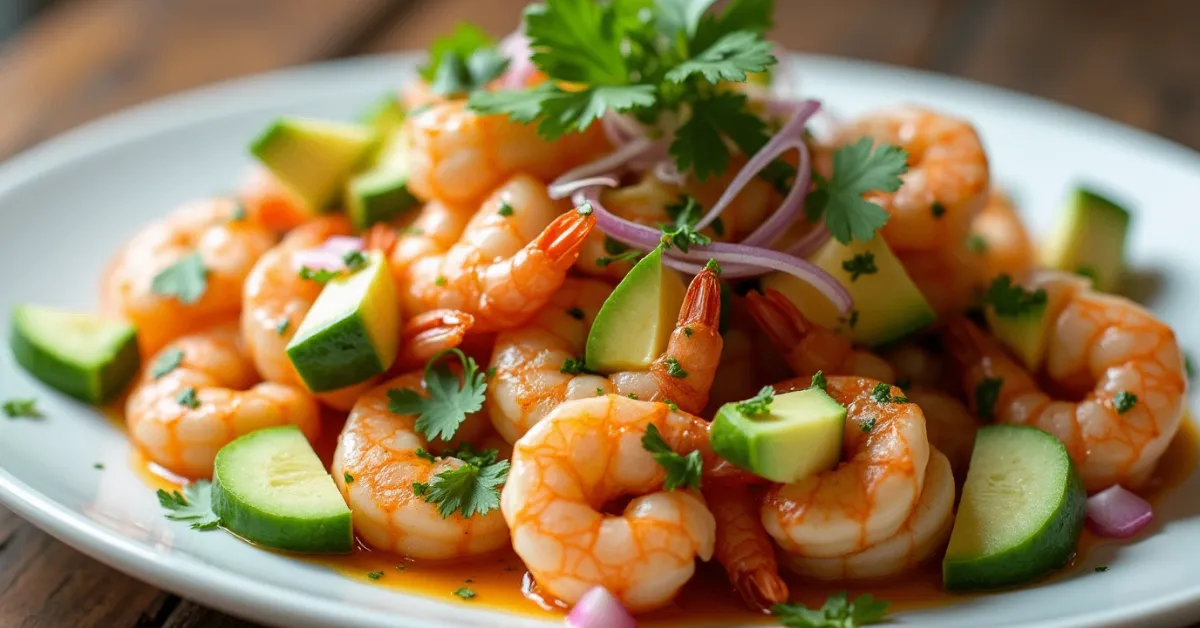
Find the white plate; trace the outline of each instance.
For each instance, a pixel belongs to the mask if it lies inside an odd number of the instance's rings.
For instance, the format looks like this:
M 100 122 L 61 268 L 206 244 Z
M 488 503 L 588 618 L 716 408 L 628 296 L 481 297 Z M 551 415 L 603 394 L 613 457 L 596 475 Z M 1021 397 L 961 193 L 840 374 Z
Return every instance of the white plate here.
M 388 87 L 411 77 L 415 56 L 395 56 L 344 61 L 243 80 L 143 106 L 65 135 L 0 167 L 0 310 L 7 313 L 13 303 L 28 302 L 94 308 L 97 279 L 106 260 L 137 228 L 185 200 L 232 189 L 249 164 L 246 142 L 274 116 L 285 113 L 348 118 Z M 165 520 L 151 491 L 130 471 L 124 434 L 94 410 L 53 395 L 14 366 L 8 350 L 0 352 L 0 397 L 37 396 L 48 414 L 46 421 L 0 420 L 0 501 L 63 541 L 112 566 L 187 597 L 245 617 L 279 625 L 430 626 L 546 626 L 544 622 L 399 594 L 348 579 L 322 568 L 254 549 L 223 534 L 201 534 Z M 802 88 L 845 114 L 896 103 L 921 102 L 967 117 L 979 126 L 999 182 L 1014 190 L 1037 230 L 1044 231 L 1071 183 L 1089 181 L 1137 207 L 1131 250 L 1152 308 L 1176 328 L 1185 347 L 1200 346 L 1200 320 L 1194 315 L 1200 288 L 1200 212 L 1194 207 L 1200 187 L 1200 155 L 1165 141 L 1074 110 L 976 84 L 906 70 L 835 59 L 797 56 Z M 1086 566 L 1064 579 L 1030 589 L 974 598 L 954 606 L 897 615 L 898 623 L 925 626 L 1045 625 L 1050 626 L 1186 624 L 1200 616 L 1200 477 L 1193 476 L 1158 510 L 1159 521 L 1137 541 L 1094 551 L 1087 564 L 1110 566 L 1102 576 Z

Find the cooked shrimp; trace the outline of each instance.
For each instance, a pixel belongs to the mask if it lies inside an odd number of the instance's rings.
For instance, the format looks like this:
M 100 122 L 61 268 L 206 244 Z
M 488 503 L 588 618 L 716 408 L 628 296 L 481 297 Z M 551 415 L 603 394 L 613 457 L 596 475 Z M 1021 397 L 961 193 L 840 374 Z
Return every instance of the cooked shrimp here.
M 902 108 L 872 114 L 852 122 L 838 131 L 838 144 L 848 144 L 864 137 L 883 143 L 896 145 L 908 152 L 909 171 L 902 176 L 903 185 L 895 193 L 873 192 L 863 198 L 882 206 L 891 217 L 881 233 L 896 254 L 924 253 L 960 246 L 965 240 L 971 223 L 986 201 L 990 180 L 988 159 L 978 134 L 969 122 L 920 108 Z
M 460 510 L 443 519 L 437 505 L 428 502 L 414 492 L 413 483 L 428 483 L 435 475 L 463 464 L 458 458 L 446 457 L 433 461 L 418 455 L 418 448 L 437 453 L 442 451 L 415 429 L 416 416 L 393 414 L 389 409 L 389 390 L 408 389 L 426 395 L 423 372 L 414 372 L 393 379 L 367 392 L 355 405 L 341 433 L 331 469 L 334 479 L 351 510 L 356 534 L 373 547 L 417 559 L 448 560 L 483 555 L 505 547 L 509 542 L 508 530 L 500 513 L 495 510 L 465 518 Z M 457 442 L 471 442 L 477 439 L 487 422 L 475 414 L 461 425 L 455 436 Z
M 982 278 L 985 285 L 998 276 L 1006 274 L 1019 282 L 1024 280 L 1034 268 L 1036 260 L 1032 241 L 1010 198 L 993 189 L 986 204 L 971 226 L 971 236 L 967 246 L 982 259 Z
M 281 183 L 265 168 L 255 166 L 237 194 L 246 212 L 249 220 L 262 226 L 275 233 L 283 233 L 299 226 L 313 217 L 313 212 L 307 208 L 301 200 Z
M 410 265 L 415 261 L 424 257 L 443 254 L 458 241 L 467 225 L 478 209 L 477 207 L 449 205 L 440 201 L 431 201 L 423 206 L 413 221 L 404 228 L 391 250 L 389 261 L 393 275 L 400 281 Z
M 351 226 L 343 216 L 331 215 L 318 218 L 290 232 L 282 243 L 268 251 L 254 266 L 244 285 L 241 331 L 246 350 L 258 371 L 268 381 L 306 388 L 305 384 L 286 353 L 286 347 L 322 290 L 322 284 L 300 278 L 292 256 L 300 250 L 319 246 L 331 236 L 348 234 Z M 361 394 L 376 382 L 371 381 L 317 395 L 318 399 L 331 407 L 342 410 L 349 410 Z
M 613 395 L 563 402 L 515 444 L 510 475 L 501 497 L 501 509 L 512 533 L 512 545 L 540 587 L 570 605 L 594 586 L 603 586 L 634 613 L 651 610 L 668 603 L 695 572 L 695 559 L 709 560 L 714 550 L 715 521 L 699 494 L 689 490 L 663 491 L 665 472 L 639 442 L 651 424 L 656 427 L 669 447 L 680 453 L 688 451 L 690 435 L 707 428 L 703 421 L 688 414 L 671 412 L 667 405 Z M 624 496 L 634 496 L 621 515 L 606 515 L 602 506 Z
M 1060 312 L 1052 313 L 1051 330 L 1046 352 L 1045 377 L 1067 394 L 1081 395 L 1081 401 L 1062 400 L 1042 391 L 1034 377 L 1006 354 L 1000 344 L 965 319 L 952 324 L 946 332 L 947 348 L 963 368 L 962 382 L 970 406 L 1002 423 L 1033 425 L 1060 438 L 1077 465 L 1086 488 L 1092 493 L 1117 483 L 1135 489 L 1145 482 L 1179 427 L 1185 406 L 1187 387 L 1182 355 L 1173 330 L 1146 310 L 1124 298 L 1083 290 L 1070 299 Z
M 127 400 L 125 416 L 130 438 L 151 460 L 172 472 L 186 477 L 205 478 L 211 476 L 214 459 L 220 448 L 241 435 L 262 428 L 291 424 L 298 426 L 310 441 L 316 440 L 320 429 L 319 409 L 309 394 L 301 388 L 273 383 L 260 383 L 252 362 L 242 350 L 236 325 L 225 325 L 173 340 L 163 352 L 178 351 L 181 355 L 178 366 L 163 375 L 152 366 L 145 370 Z M 156 366 L 159 358 L 148 363 Z
M 475 332 L 495 331 L 519 326 L 535 314 L 561 285 L 583 242 L 597 220 L 589 211 L 580 210 L 561 214 L 562 207 L 549 199 L 544 186 L 527 176 L 519 175 L 497 189 L 471 220 L 459 241 L 443 255 L 427 256 L 413 262 L 405 271 L 400 287 L 405 312 L 412 315 L 439 308 L 455 309 L 472 315 L 475 319 Z
M 910 277 L 937 315 L 940 321 L 952 320 L 978 304 L 984 288 L 983 259 L 977 254 L 970 250 L 965 240 L 957 244 L 933 252 L 904 254 L 897 256 Z
M 605 376 L 584 373 L 570 368 L 568 361 L 580 359 L 583 354 L 589 329 L 598 311 L 613 289 L 610 285 L 593 279 L 568 279 L 528 325 L 498 334 L 491 366 L 495 369 L 487 395 L 486 408 L 497 431 L 509 442 L 513 443 L 564 401 L 614 392 L 646 401 L 670 401 L 685 411 L 698 412 L 704 408 L 721 351 L 722 341 L 718 331 L 720 300 L 719 281 L 713 271 L 706 269 L 691 282 L 666 350 L 644 371 L 624 371 Z
M 827 580 L 865 580 L 897 575 L 913 569 L 943 547 L 953 527 L 953 509 L 955 498 L 955 483 L 947 457 L 936 449 L 930 449 L 924 487 L 916 507 L 897 533 L 860 551 L 839 557 L 823 558 L 784 554 L 783 561 L 789 568 L 805 576 Z
M 455 205 L 473 206 L 515 173 L 528 173 L 543 182 L 549 182 L 566 171 L 608 151 L 609 146 L 598 124 L 581 133 L 570 133 L 550 143 L 537 135 L 534 125 L 520 124 L 503 115 L 482 115 L 468 108 L 464 100 L 434 104 L 408 117 L 404 127 L 412 142 L 410 157 L 410 186 L 415 195 L 426 201 L 438 200 Z
M 978 426 L 977 421 L 964 404 L 957 399 L 945 393 L 923 388 L 913 388 L 905 391 L 905 396 L 920 407 L 926 419 L 927 436 L 931 446 L 943 453 L 949 461 L 956 478 L 965 480 L 965 475 L 969 465 Z
M 785 485 L 775 485 L 767 493 L 762 510 L 763 524 L 782 549 L 790 554 L 812 558 L 841 557 L 864 550 L 896 534 L 910 516 L 920 497 L 930 454 L 923 413 L 915 403 L 879 402 L 871 393 L 880 382 L 860 377 L 827 376 L 827 390 L 832 398 L 847 407 L 843 446 L 843 461 L 837 468 Z M 798 378 L 775 385 L 777 393 L 809 387 L 809 378 Z M 891 387 L 888 394 L 895 396 L 903 395 L 899 389 Z
M 139 329 L 139 346 L 145 356 L 152 355 L 174 338 L 234 319 L 241 309 L 242 286 L 253 265 L 275 242 L 269 231 L 246 220 L 237 219 L 237 203 L 230 199 L 212 199 L 184 205 L 165 218 L 142 229 L 120 251 L 110 265 L 103 280 L 101 309 L 107 314 L 126 319 Z M 168 268 L 193 254 L 199 254 L 206 272 L 206 288 L 195 302 L 186 303 L 173 296 L 160 295 L 153 287 L 155 277 Z
M 763 527 L 759 514 L 761 498 L 752 487 L 729 485 L 704 486 L 703 494 L 715 519 L 716 529 L 714 552 L 717 559 L 725 568 L 731 583 L 745 603 L 752 608 L 767 612 L 774 604 L 788 601 L 788 587 L 780 576 L 773 546 Z
M 401 346 L 393 370 L 401 372 L 422 368 L 429 359 L 444 350 L 458 347 L 475 322 L 471 315 L 453 310 L 442 309 L 425 312 L 406 321 L 401 331 Z
M 889 382 L 895 381 L 894 371 L 885 361 L 869 351 L 855 349 L 849 340 L 834 331 L 822 327 L 808 320 L 789 299 L 777 291 L 767 288 L 762 295 L 752 291 L 745 296 L 749 312 L 782 352 L 785 359 L 798 376 L 811 376 L 818 371 L 839 375 L 859 375 Z
M 791 377 L 793 372 L 783 359 L 776 344 L 760 328 L 749 313 L 746 299 L 726 292 L 722 297 L 722 307 L 727 296 L 732 296 L 728 327 L 722 334 L 723 345 L 717 370 L 710 388 L 709 403 L 703 415 L 712 417 L 718 408 L 725 403 L 747 399 L 755 394 L 762 388 L 763 382 L 775 382 Z

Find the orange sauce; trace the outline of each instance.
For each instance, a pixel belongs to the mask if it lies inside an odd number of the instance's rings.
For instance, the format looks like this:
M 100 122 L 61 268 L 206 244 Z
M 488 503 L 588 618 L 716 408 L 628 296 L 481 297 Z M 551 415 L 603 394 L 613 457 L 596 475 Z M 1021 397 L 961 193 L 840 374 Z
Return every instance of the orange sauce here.
M 341 556 L 300 556 L 296 558 L 321 565 L 356 580 L 398 591 L 475 607 L 481 606 L 521 615 L 553 619 L 566 613 L 561 603 L 539 596 L 520 559 L 510 550 L 496 556 L 467 563 L 444 565 L 408 562 L 399 556 L 373 551 L 360 543 L 352 554 Z M 638 617 L 640 626 L 696 626 L 728 623 L 778 625 L 771 617 L 748 610 L 736 595 L 720 566 L 712 562 L 698 566 L 697 573 L 669 607 Z M 942 589 L 940 567 L 935 561 L 894 580 L 863 583 L 843 582 L 827 583 L 811 581 L 786 573 L 793 601 L 819 608 L 830 594 L 846 590 L 852 598 L 866 592 L 891 603 L 891 612 L 954 604 L 972 596 L 948 593 Z M 1165 453 L 1142 494 L 1154 504 L 1194 473 L 1200 453 L 1200 434 L 1193 420 L 1187 419 Z M 151 463 L 137 451 L 130 456 L 136 472 L 150 487 L 174 490 L 184 480 Z M 1119 545 L 1122 541 L 1100 538 L 1085 529 L 1073 565 L 1050 578 L 1061 578 L 1078 569 L 1094 549 L 1108 545 Z M 325 435 L 315 447 L 328 466 L 336 443 L 336 423 L 341 415 L 326 416 Z M 476 594 L 465 600 L 454 593 L 465 587 Z

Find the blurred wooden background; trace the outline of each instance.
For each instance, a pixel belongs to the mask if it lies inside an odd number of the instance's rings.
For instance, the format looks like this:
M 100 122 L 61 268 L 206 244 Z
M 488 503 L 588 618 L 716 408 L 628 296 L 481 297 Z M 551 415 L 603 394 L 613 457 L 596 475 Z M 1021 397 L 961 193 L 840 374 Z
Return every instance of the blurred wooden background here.
M 0 0 L 0 160 L 98 116 L 153 98 L 208 83 L 287 66 L 335 58 L 425 47 L 460 19 L 471 19 L 499 37 L 516 26 L 523 0 Z M 1200 149 L 1200 1 L 1188 0 L 779 0 L 775 39 L 789 48 L 928 69 L 974 79 L 1065 102 Z M 222 627 L 251 625 L 196 605 L 107 568 L 60 543 L 0 507 L 0 626 Z

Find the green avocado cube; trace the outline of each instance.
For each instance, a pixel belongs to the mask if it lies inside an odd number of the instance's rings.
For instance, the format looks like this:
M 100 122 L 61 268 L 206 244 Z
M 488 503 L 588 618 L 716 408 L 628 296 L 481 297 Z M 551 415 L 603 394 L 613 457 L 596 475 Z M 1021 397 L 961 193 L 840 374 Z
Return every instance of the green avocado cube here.
M 337 200 L 347 181 L 372 153 L 377 141 L 376 133 L 372 128 L 362 125 L 294 117 L 283 117 L 274 121 L 250 146 L 251 153 L 257 157 L 279 182 L 291 191 L 313 212 L 328 211 Z

